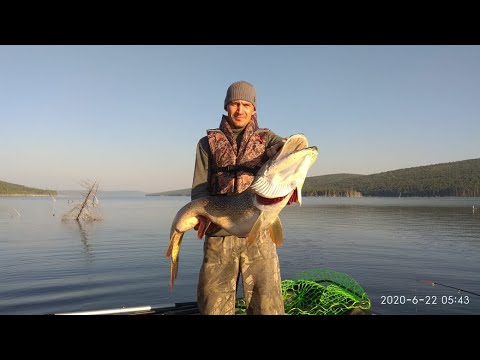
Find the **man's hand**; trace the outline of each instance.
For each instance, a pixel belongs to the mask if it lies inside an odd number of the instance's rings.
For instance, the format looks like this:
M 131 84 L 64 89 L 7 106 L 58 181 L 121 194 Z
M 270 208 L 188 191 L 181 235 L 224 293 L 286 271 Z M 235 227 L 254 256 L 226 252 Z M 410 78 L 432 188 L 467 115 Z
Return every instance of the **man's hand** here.
M 269 159 L 272 159 L 283 146 L 287 140 L 287 138 L 285 138 L 281 140 L 283 141 L 277 143 L 266 149 L 266 153 Z
M 212 234 L 216 232 L 222 228 L 218 225 L 209 221 L 206 217 L 202 216 L 199 216 L 199 222 L 194 226 L 194 230 L 198 231 L 197 236 L 200 239 L 202 239 L 204 235 L 210 236 Z
M 214 223 L 211 223 L 206 232 L 205 235 L 209 236 L 215 233 L 221 229 L 222 229 L 221 226 L 218 225 Z

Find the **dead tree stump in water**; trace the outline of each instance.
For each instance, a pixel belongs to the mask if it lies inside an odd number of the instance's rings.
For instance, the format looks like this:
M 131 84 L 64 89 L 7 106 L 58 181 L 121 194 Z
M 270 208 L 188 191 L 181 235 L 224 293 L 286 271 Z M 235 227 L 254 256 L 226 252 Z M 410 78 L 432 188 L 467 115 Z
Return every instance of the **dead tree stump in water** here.
M 82 186 L 83 186 L 87 189 L 87 193 L 83 194 L 83 201 L 73 206 L 74 207 L 64 214 L 62 219 L 63 221 L 74 220 L 78 221 L 82 220 L 87 221 L 97 221 L 102 220 L 102 216 L 100 216 L 98 208 L 98 199 L 96 195 L 98 188 L 98 184 L 95 180 L 92 185 L 90 182 L 83 182 Z

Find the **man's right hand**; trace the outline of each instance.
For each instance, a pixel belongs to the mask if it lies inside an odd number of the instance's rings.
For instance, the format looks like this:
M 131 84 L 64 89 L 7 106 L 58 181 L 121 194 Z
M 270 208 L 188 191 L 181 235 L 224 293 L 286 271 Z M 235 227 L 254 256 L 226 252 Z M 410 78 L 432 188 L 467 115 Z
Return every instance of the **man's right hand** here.
M 218 225 L 214 223 L 211 223 L 206 232 L 205 235 L 210 236 L 215 233 L 221 229 L 222 229 L 221 226 Z

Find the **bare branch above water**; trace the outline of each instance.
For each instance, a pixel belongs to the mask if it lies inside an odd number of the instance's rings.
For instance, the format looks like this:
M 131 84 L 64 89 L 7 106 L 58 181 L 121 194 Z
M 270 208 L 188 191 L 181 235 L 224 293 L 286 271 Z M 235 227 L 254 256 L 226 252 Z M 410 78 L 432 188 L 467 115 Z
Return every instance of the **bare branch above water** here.
M 103 219 L 100 213 L 99 206 L 99 201 L 97 197 L 98 186 L 98 182 L 82 181 L 81 185 L 86 189 L 86 193 L 82 193 L 83 199 L 81 202 L 77 203 L 68 211 L 62 216 L 62 221 L 69 221 L 74 220 L 78 221 L 82 220 L 87 222 L 94 221 L 99 221 Z

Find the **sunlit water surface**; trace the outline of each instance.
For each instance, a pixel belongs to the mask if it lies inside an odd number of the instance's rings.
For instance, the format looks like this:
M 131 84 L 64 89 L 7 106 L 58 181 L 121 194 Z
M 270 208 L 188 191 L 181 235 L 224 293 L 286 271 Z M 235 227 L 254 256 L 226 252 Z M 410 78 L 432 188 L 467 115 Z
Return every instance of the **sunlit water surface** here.
M 193 231 L 187 232 L 182 243 L 179 272 L 173 292 L 169 288 L 169 261 L 165 256 L 172 219 L 178 210 L 190 200 L 186 197 L 109 196 L 99 199 L 103 220 L 91 223 L 61 222 L 61 216 L 73 206 L 70 198 L 0 198 L 0 314 L 46 314 L 73 311 L 170 304 L 176 302 L 195 301 L 197 278 L 202 258 L 202 243 Z M 302 205 L 288 205 L 280 215 L 284 228 L 284 245 L 278 249 L 283 279 L 293 278 L 303 270 L 328 269 L 348 274 L 365 290 L 372 302 L 372 312 L 379 314 L 480 314 L 480 209 L 480 198 L 306 198 Z

